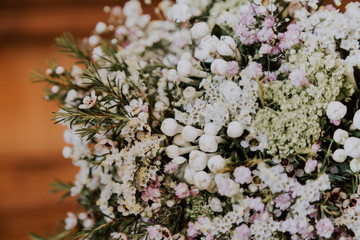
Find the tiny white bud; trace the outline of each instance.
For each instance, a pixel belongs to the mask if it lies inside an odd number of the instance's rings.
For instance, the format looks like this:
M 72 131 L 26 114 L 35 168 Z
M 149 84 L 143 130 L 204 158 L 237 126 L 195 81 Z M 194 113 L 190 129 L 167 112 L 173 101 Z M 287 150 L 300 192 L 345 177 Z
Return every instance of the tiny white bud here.
M 60 66 L 59 66 L 55 69 L 55 73 L 59 75 L 63 74 L 65 70 L 64 67 Z
M 327 108 L 326 114 L 330 120 L 338 120 L 342 119 L 345 115 L 347 111 L 347 107 L 345 105 L 338 101 L 334 101 L 330 102 Z
M 337 149 L 332 155 L 332 157 L 334 160 L 335 161 L 340 163 L 345 161 L 347 157 L 345 150 L 341 149 Z
M 217 45 L 219 41 L 219 40 L 216 36 L 212 36 L 208 35 L 201 39 L 200 45 L 202 49 L 206 51 L 211 54 L 216 52 L 217 50 Z
M 62 151 L 62 154 L 64 158 L 70 158 L 70 157 L 72 153 L 72 149 L 70 148 L 71 147 L 65 146 Z
M 175 158 L 188 153 L 192 151 L 193 150 L 195 150 L 199 147 L 197 146 L 193 146 L 181 148 L 175 145 L 171 145 L 166 148 L 166 153 L 169 158 Z
M 215 212 L 221 212 L 222 210 L 221 202 L 218 198 L 214 197 L 210 199 L 209 204 L 210 208 Z
M 183 127 L 181 134 L 184 140 L 187 141 L 191 142 L 195 141 L 198 137 L 204 133 L 203 131 L 195 128 L 191 126 L 187 126 Z
M 102 34 L 103 33 L 107 30 L 107 26 L 106 24 L 102 22 L 98 22 L 95 28 L 95 32 L 98 34 Z
M 207 165 L 208 159 L 207 155 L 204 152 L 196 150 L 194 150 L 190 152 L 189 157 L 189 163 L 190 167 L 196 171 L 200 171 L 205 169 Z
M 53 86 L 52 85 L 51 92 L 53 93 L 57 93 L 59 90 L 59 86 L 55 86 L 57 85 Z
M 244 125 L 241 123 L 237 121 L 232 121 L 234 122 L 229 123 L 227 130 L 227 135 L 231 138 L 236 138 L 241 137 L 244 131 Z
M 226 166 L 226 162 L 224 158 L 219 155 L 214 155 L 216 156 L 211 157 L 208 162 L 207 165 L 211 172 L 215 173 L 220 173 L 224 172 Z
M 193 27 L 190 30 L 191 36 L 195 39 L 199 39 L 204 37 L 210 33 L 210 30 L 208 24 L 205 22 L 197 22 L 199 23 L 195 23 Z
M 47 68 L 45 72 L 46 75 L 51 75 L 53 71 L 52 70 L 51 68 Z
M 171 118 L 167 118 L 162 122 L 160 130 L 166 135 L 171 137 L 181 132 L 183 127 L 179 125 L 175 119 Z

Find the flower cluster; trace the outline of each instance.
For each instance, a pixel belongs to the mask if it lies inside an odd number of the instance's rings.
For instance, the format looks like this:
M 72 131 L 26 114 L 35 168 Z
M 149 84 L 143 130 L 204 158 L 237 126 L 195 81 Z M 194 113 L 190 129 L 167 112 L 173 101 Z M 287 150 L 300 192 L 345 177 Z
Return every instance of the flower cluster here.
M 78 63 L 68 70 L 53 62 L 44 73 L 34 73 L 36 79 L 49 83 L 46 98 L 59 101 L 63 108 L 56 114 L 56 120 L 68 126 L 64 136 L 67 145 L 63 150 L 64 158 L 70 158 L 79 169 L 73 184 L 69 185 L 59 182 L 53 186 L 76 198 L 83 209 L 80 213 L 69 213 L 64 222 L 64 230 L 57 237 L 92 239 L 147 239 L 151 240 L 172 239 L 224 239 L 235 240 L 258 239 L 360 239 L 360 92 L 358 88 L 360 63 L 360 3 L 350 3 L 343 14 L 331 5 L 321 7 L 317 1 L 285 1 L 191 0 L 161 1 L 155 11 L 160 20 L 151 20 L 150 15 L 144 14 L 139 0 L 129 0 L 122 7 L 104 8 L 109 15 L 109 23 L 99 22 L 90 37 L 78 43 L 68 33 L 57 39 L 57 46 L 77 59 Z

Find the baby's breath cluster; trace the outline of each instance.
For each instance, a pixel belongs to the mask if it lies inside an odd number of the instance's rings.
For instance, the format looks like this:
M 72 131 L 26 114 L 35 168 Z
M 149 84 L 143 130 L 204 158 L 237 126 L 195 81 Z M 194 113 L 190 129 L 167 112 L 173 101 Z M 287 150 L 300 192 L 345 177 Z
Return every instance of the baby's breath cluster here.
M 104 7 L 109 16 L 108 22 L 99 22 L 89 37 L 78 42 L 68 33 L 57 39 L 56 44 L 62 51 L 77 59 L 77 63 L 67 70 L 56 62 L 50 62 L 48 70 L 34 72 L 34 79 L 48 83 L 45 98 L 58 101 L 61 106 L 55 117 L 56 122 L 67 126 L 63 156 L 71 160 L 80 169 L 73 183 L 67 184 L 59 181 L 53 184 L 55 192 L 62 191 L 78 200 L 82 210 L 67 213 L 61 232 L 48 239 L 118 239 L 181 240 L 312 239 L 360 239 L 360 112 L 359 108 L 360 30 L 360 3 L 350 3 L 343 14 L 331 5 L 323 6 L 317 1 L 178 0 L 174 1 L 163 0 L 154 10 L 157 20 L 143 13 L 139 0 L 129 0 L 121 7 Z M 32 239 L 47 239 L 33 234 Z

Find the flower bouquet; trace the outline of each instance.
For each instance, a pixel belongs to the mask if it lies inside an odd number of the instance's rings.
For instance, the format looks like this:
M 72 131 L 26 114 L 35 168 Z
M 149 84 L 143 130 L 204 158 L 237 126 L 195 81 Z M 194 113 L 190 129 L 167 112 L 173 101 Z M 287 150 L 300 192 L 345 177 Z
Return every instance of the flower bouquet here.
M 360 79 L 360 2 L 349 3 L 343 14 L 331 5 L 323 6 L 316 0 L 303 1 L 239 0 L 164 0 L 154 9 L 158 20 L 151 20 L 149 15 L 143 14 L 140 1 L 130 0 L 123 7 L 103 8 L 109 15 L 108 23 L 99 22 L 90 37 L 78 42 L 68 33 L 56 40 L 57 46 L 78 60 L 69 70 L 52 62 L 46 71 L 34 73 L 35 79 L 49 83 L 46 98 L 58 101 L 62 107 L 56 114 L 56 121 L 67 126 L 64 136 L 67 145 L 63 150 L 64 158 L 70 158 L 79 169 L 73 184 L 58 183 L 54 186 L 77 199 L 83 210 L 77 213 L 69 213 L 64 222 L 63 231 L 49 239 L 146 239 L 150 240 L 173 239 L 236 239 L 360 239 L 360 93 L 358 86 Z M 45 239 L 33 234 L 32 239 Z

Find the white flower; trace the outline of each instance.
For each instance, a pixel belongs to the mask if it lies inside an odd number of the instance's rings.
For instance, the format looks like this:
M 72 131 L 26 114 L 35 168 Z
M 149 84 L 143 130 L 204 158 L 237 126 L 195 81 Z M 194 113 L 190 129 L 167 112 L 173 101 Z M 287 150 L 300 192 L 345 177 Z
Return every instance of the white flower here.
M 226 166 L 226 162 L 224 158 L 219 155 L 214 155 L 216 156 L 212 156 L 207 163 L 207 165 L 210 171 L 216 174 L 217 173 L 225 172 L 224 171 Z
M 179 147 L 175 145 L 171 145 L 166 148 L 166 153 L 169 158 L 175 158 L 188 153 L 192 151 L 192 150 L 196 150 L 198 148 L 197 146 L 193 146 L 189 147 L 179 148 Z
M 174 144 L 179 146 L 186 147 L 191 146 L 190 142 L 187 141 L 183 139 L 182 135 L 180 134 L 178 134 L 174 136 L 173 141 Z
M 209 204 L 210 208 L 215 212 L 221 212 L 223 210 L 222 207 L 221 202 L 218 198 L 214 197 L 210 199 Z
M 166 118 L 162 123 L 160 128 L 162 132 L 166 135 L 171 137 L 181 132 L 183 127 L 182 126 L 178 124 L 176 120 L 172 118 Z
M 89 109 L 93 107 L 95 105 L 96 101 L 97 98 L 94 90 L 91 91 L 91 96 L 85 96 L 83 99 L 83 104 L 79 105 L 79 108 L 82 109 Z
M 237 46 L 234 39 L 232 37 L 228 36 L 222 36 L 220 39 L 220 40 L 217 45 L 217 52 L 221 55 L 223 56 L 227 56 L 236 57 L 237 53 Z
M 356 129 L 360 130 L 360 110 L 357 110 L 355 114 L 354 115 L 353 120 L 353 124 Z
M 124 6 L 123 11 L 123 12 L 126 17 L 130 18 L 142 15 L 142 9 L 141 4 L 138 0 L 134 0 L 132 1 L 127 1 Z
M 346 150 L 341 149 L 337 149 L 332 155 L 332 156 L 334 160 L 335 161 L 340 163 L 345 161 L 347 157 L 347 155 L 345 151 Z
M 295 86 L 299 87 L 300 86 L 308 86 L 309 84 L 309 83 L 306 77 L 306 72 L 303 71 L 299 69 L 294 69 L 289 75 L 289 79 L 290 79 L 292 84 Z
M 65 70 L 64 67 L 60 66 L 58 66 L 57 68 L 56 66 L 55 72 L 58 76 L 59 75 L 63 74 Z
M 335 142 L 340 144 L 343 145 L 348 137 L 349 137 L 349 135 L 347 131 L 341 129 L 337 129 L 334 133 L 334 134 L 333 138 Z
M 195 39 L 199 39 L 204 37 L 210 33 L 210 30 L 208 24 L 205 22 L 197 22 L 199 23 L 195 23 L 193 27 L 190 30 L 190 32 L 193 38 Z
M 196 138 L 197 138 L 204 133 L 202 130 L 194 128 L 195 127 L 189 126 L 185 126 L 182 130 L 181 134 L 184 140 L 187 141 L 192 142 L 196 140 Z
M 194 174 L 194 183 L 197 188 L 199 188 L 199 190 L 204 190 L 208 188 L 210 186 L 212 179 L 211 175 L 203 171 L 200 171 Z
M 212 62 L 211 67 L 211 72 L 217 75 L 222 76 L 226 76 L 227 74 L 227 62 L 225 60 L 221 59 L 216 59 Z
M 347 156 L 349 156 L 353 158 L 360 158 L 360 139 L 355 137 L 349 137 L 345 142 L 344 147 L 345 153 L 346 151 Z
M 77 218 L 75 214 L 71 212 L 68 212 L 67 214 L 67 218 L 65 220 L 65 230 L 70 230 L 75 228 L 77 224 Z
M 170 18 L 177 22 L 185 22 L 190 19 L 191 15 L 191 10 L 187 5 L 183 4 L 174 4 L 170 10 L 169 15 L 170 13 Z
M 241 123 L 237 121 L 232 121 L 234 122 L 229 123 L 227 130 L 227 135 L 231 138 L 236 138 L 241 137 L 244 131 L 244 125 Z
M 345 105 L 338 101 L 334 101 L 330 102 L 327 108 L 326 114 L 329 119 L 333 121 L 342 119 L 345 115 L 347 111 L 347 107 Z
M 352 172 L 359 172 L 360 170 L 360 158 L 353 158 L 355 159 L 351 160 L 350 164 L 350 168 Z
M 208 159 L 207 155 L 204 152 L 196 150 L 194 150 L 190 152 L 189 157 L 189 163 L 190 167 L 196 171 L 200 171 L 205 169 L 207 165 Z

